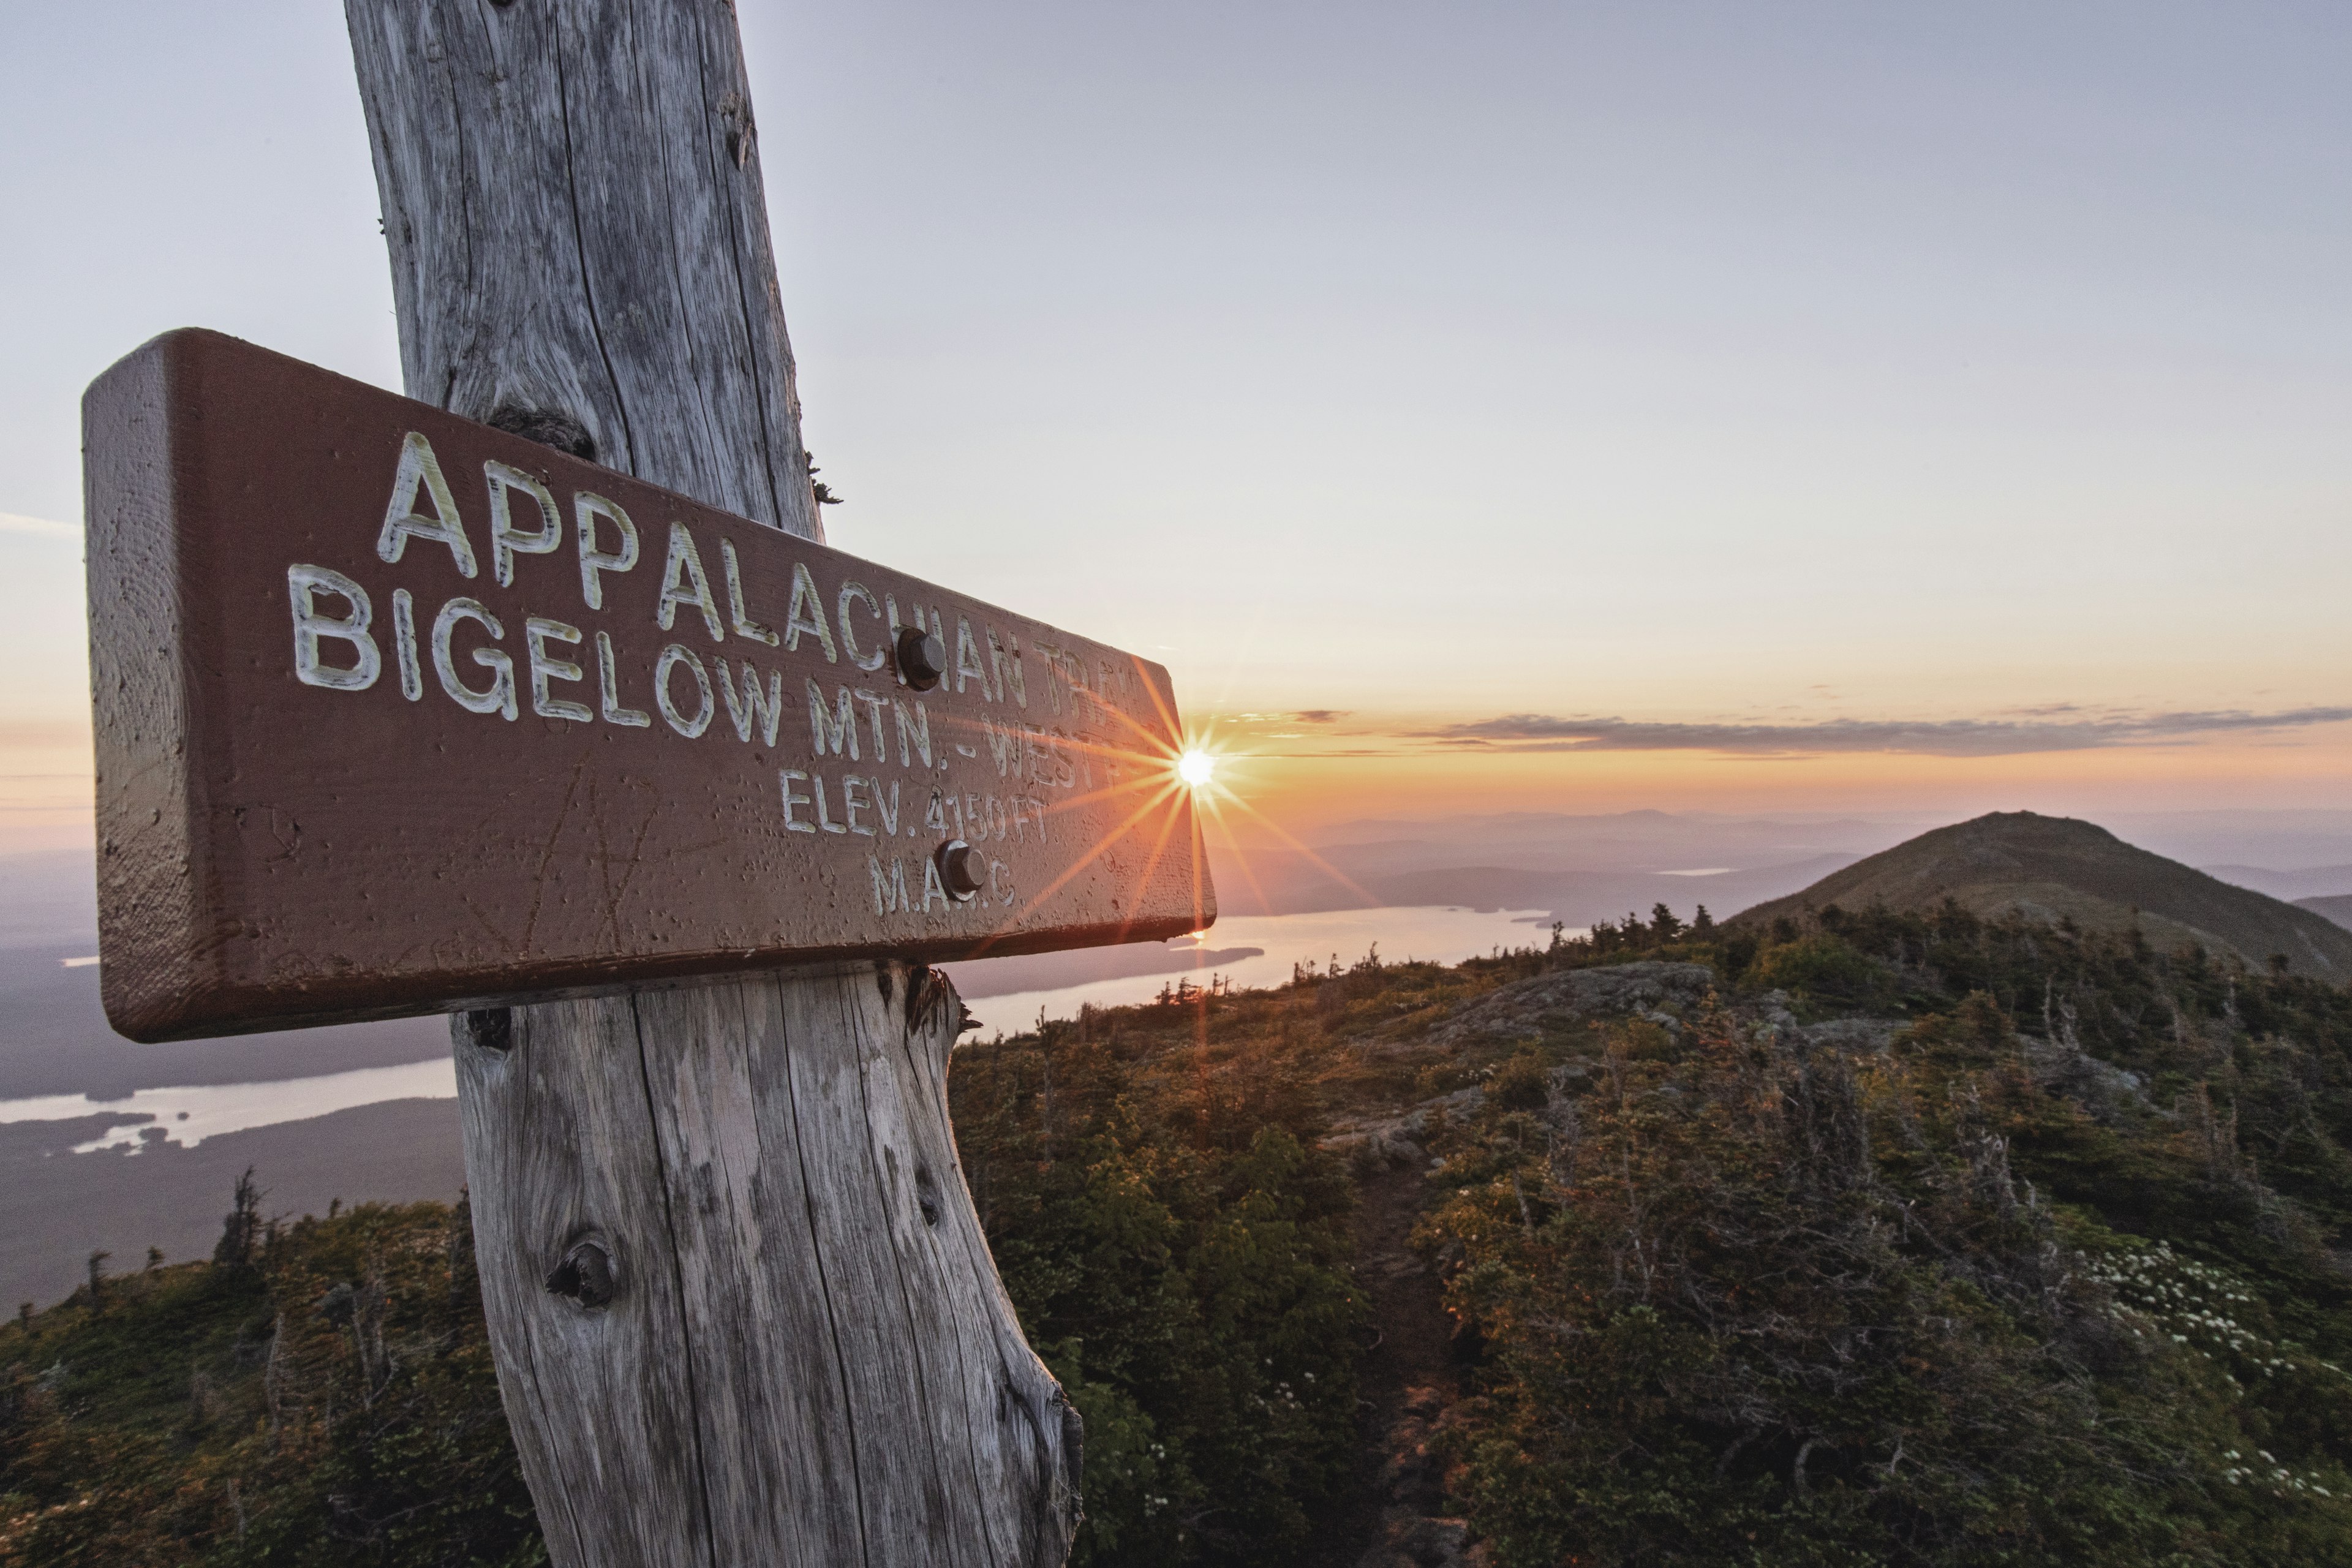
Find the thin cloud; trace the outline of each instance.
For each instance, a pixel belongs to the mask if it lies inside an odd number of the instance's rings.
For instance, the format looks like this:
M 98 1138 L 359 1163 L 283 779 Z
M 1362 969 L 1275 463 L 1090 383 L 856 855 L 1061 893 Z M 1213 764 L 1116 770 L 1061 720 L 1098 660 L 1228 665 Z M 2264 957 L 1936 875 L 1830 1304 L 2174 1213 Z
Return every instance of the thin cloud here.
M 1290 721 L 1309 724 L 1324 725 L 1335 723 L 1349 716 L 1351 710 L 1341 710 L 1322 709 L 1294 710 L 1283 716 Z
M 83 537 L 81 529 L 72 524 L 20 514 L 0 512 L 0 532 L 26 533 L 56 538 L 79 541 Z
M 2310 707 L 2269 713 L 2222 710 L 2147 713 L 2095 712 L 2058 704 L 2012 717 L 1927 721 L 1834 720 L 1801 724 L 1643 722 L 1613 718 L 1569 718 L 1521 713 L 1417 731 L 1413 737 L 1453 747 L 1519 752 L 1602 751 L 1705 751 L 1766 757 L 1822 753 L 1892 752 L 1969 757 L 2085 750 L 2159 743 L 2205 734 L 2288 730 L 2352 721 L 2352 707 Z
M 0 751 L 56 747 L 88 746 L 92 739 L 89 723 L 81 718 L 12 716 L 0 719 Z M 8 773 L 0 777 L 45 777 L 56 775 Z

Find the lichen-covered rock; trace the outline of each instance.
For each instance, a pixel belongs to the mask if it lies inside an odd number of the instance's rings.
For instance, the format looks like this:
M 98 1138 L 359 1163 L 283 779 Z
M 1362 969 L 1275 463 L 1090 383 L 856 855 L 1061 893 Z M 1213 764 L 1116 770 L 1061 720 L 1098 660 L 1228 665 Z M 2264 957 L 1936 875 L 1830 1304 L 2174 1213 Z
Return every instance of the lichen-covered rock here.
M 2103 1125 L 2114 1126 L 2157 1113 L 2141 1075 L 2091 1056 L 2067 1033 L 2055 1039 L 2021 1035 L 2018 1041 L 2030 1070 L 2040 1086 L 2075 1101 Z
M 1320 1141 L 1320 1148 L 1354 1159 L 1361 1168 L 1421 1163 L 1426 1157 L 1423 1146 L 1433 1114 L 1442 1112 L 1454 1120 L 1465 1120 L 1475 1114 L 1485 1101 L 1485 1088 L 1475 1085 L 1424 1100 L 1399 1117 L 1344 1117 L 1334 1121 L 1334 1131 Z
M 1672 1009 L 1696 1005 L 1715 985 L 1712 969 L 1697 963 L 1647 961 L 1607 967 L 1555 971 L 1507 985 L 1465 1004 L 1430 1033 L 1431 1042 L 1441 1047 L 1480 1040 L 1534 1037 L 1569 1019 L 1635 1014 L 1674 1016 Z
M 1862 1054 L 1875 1054 L 1885 1050 L 1895 1034 L 1909 1026 L 1907 1021 L 1867 1018 L 1842 1018 L 1797 1027 L 1795 1033 L 1808 1048 L 1828 1047 Z

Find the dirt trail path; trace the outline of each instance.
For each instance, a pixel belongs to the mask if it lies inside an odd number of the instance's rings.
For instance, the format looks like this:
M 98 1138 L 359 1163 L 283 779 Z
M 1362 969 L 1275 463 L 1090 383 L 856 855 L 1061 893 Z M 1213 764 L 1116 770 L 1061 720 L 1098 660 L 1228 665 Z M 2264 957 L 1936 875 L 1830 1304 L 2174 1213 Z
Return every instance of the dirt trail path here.
M 1375 1546 L 1389 1542 L 1402 1550 L 1402 1562 L 1446 1562 L 1454 1531 L 1420 1529 L 1442 1508 L 1436 1468 L 1417 1451 L 1428 1424 L 1455 1392 L 1455 1373 L 1439 1282 L 1409 1244 L 1428 1196 L 1428 1184 L 1417 1164 L 1387 1167 L 1358 1178 L 1355 1276 L 1367 1292 L 1379 1341 L 1360 1366 L 1362 1409 L 1356 1475 L 1321 1551 L 1307 1561 L 1318 1568 L 1355 1568 Z

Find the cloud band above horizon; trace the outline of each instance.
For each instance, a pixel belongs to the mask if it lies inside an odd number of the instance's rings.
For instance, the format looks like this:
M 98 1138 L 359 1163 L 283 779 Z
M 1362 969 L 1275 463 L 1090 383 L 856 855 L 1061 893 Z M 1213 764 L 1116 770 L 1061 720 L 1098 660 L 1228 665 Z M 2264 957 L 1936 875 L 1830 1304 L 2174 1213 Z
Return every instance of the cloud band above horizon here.
M 2265 714 L 2242 710 L 2177 711 L 2137 714 L 2078 710 L 2070 706 L 2032 710 L 2014 717 L 1936 721 L 1831 720 L 1810 723 L 1660 722 L 1521 713 L 1413 731 L 1412 737 L 1461 749 L 1505 752 L 1697 751 L 1763 756 L 1870 752 L 1981 757 L 2158 744 L 2203 735 L 2285 730 L 2352 721 L 2352 706 L 2308 707 Z

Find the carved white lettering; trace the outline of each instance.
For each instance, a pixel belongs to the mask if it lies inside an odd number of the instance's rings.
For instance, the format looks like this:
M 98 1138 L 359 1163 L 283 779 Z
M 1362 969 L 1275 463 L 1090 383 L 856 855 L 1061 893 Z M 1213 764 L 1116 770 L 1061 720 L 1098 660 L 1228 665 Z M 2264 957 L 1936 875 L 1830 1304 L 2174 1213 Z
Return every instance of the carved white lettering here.
M 847 830 L 843 824 L 835 822 L 830 816 L 824 780 L 822 774 L 811 774 L 811 784 L 817 813 L 817 826 L 822 831 L 838 835 Z
M 691 534 L 684 525 L 674 521 L 669 524 L 668 545 L 656 616 L 660 630 L 672 630 L 678 606 L 684 605 L 698 608 L 712 641 L 723 641 L 724 633 L 711 589 Z
M 872 594 L 860 584 L 853 581 L 845 584 L 837 596 L 836 613 L 841 637 L 841 647 L 851 662 L 859 669 L 870 672 L 880 668 L 888 658 L 887 647 L 878 647 L 868 652 L 861 652 L 850 617 L 850 606 L 854 600 L 862 600 L 870 613 L 879 620 L 882 611 Z
M 477 713 L 499 713 L 510 721 L 518 718 L 519 710 L 512 659 L 503 651 L 494 647 L 477 647 L 470 656 L 476 665 L 492 672 L 491 685 L 482 689 L 468 689 L 460 679 L 454 658 L 454 631 L 459 620 L 475 620 L 495 640 L 503 638 L 503 626 L 488 608 L 474 599 L 460 596 L 446 603 L 436 616 L 432 635 L 432 658 L 437 677 L 446 693 L 461 707 Z
M 812 728 L 812 742 L 814 755 L 821 757 L 830 751 L 833 754 L 848 756 L 852 761 L 860 759 L 857 731 L 849 688 L 840 687 L 836 706 L 829 710 L 824 691 L 812 678 L 806 683 Z
M 999 776 L 1019 772 L 1026 731 L 1010 723 L 1001 725 L 984 717 L 981 722 Z
M 529 472 L 494 459 L 484 464 L 488 498 L 494 580 L 501 586 L 512 586 L 517 555 L 551 553 L 558 547 L 562 538 L 562 514 L 556 500 L 544 484 Z M 532 500 L 540 514 L 540 527 L 524 533 L 514 527 L 510 492 L 519 489 Z
M 887 747 L 883 718 L 883 710 L 889 700 L 880 694 L 857 688 L 850 693 L 856 700 L 867 708 L 873 736 L 877 763 L 887 761 Z
M 377 543 L 377 556 L 387 563 L 401 562 L 408 538 L 415 537 L 446 545 L 461 575 L 471 580 L 478 573 L 477 562 L 451 492 L 429 442 L 421 433 L 410 432 L 405 436 L 390 500 Z M 415 510 L 421 488 L 429 499 L 436 515 L 428 518 Z
M 957 693 L 963 694 L 969 680 L 977 679 L 984 697 L 991 700 L 998 700 L 998 693 L 991 688 L 988 670 L 982 661 L 968 619 L 960 617 L 957 630 L 954 666 Z
M 574 496 L 577 550 L 583 596 L 587 608 L 602 610 L 604 602 L 601 574 L 607 572 L 621 573 L 632 570 L 639 562 L 640 549 L 637 529 L 627 514 L 616 502 L 583 490 Z M 620 548 L 609 552 L 600 548 L 597 540 L 599 518 L 612 521 L 620 534 Z
M 919 755 L 926 768 L 934 766 L 927 713 L 920 700 L 914 702 L 911 719 L 907 705 L 893 700 L 892 706 L 895 718 L 902 767 L 912 766 L 912 756 Z
M 299 563 L 288 568 L 289 593 L 292 614 L 295 673 L 301 683 L 332 689 L 362 690 L 372 687 L 381 672 L 381 653 L 371 633 L 372 605 L 366 591 L 353 579 L 327 568 Z M 322 638 L 348 643 L 353 650 L 354 663 L 348 667 L 331 666 L 321 661 L 320 645 Z M 348 616 L 333 616 L 320 614 L 314 598 L 321 591 L 342 597 L 351 606 Z
M 730 541 L 722 538 L 721 544 L 725 574 L 727 580 L 732 628 L 739 637 L 761 642 L 772 647 L 777 646 L 780 640 L 778 634 L 748 617 L 737 552 Z
M 838 663 L 838 656 L 831 629 L 824 615 L 815 584 L 805 564 L 795 562 L 784 637 L 784 646 L 788 651 L 796 649 L 803 632 L 814 634 L 819 640 L 828 663 Z
M 614 648 L 608 633 L 600 630 L 594 635 L 599 668 L 601 715 L 607 722 L 632 728 L 649 728 L 652 721 L 646 712 L 621 706 Z
M 1009 692 L 1019 707 L 1026 709 L 1028 702 L 1021 649 L 1017 639 L 1007 633 L 1002 642 L 992 626 L 983 628 L 990 651 L 991 665 L 999 701 Z
M 526 649 L 533 712 L 539 716 L 589 722 L 594 716 L 580 702 L 552 697 L 550 689 L 550 680 L 580 681 L 585 677 L 580 665 L 551 656 L 546 645 L 551 641 L 578 647 L 583 640 L 583 633 L 577 627 L 544 617 L 530 616 L 525 621 Z
M 423 689 L 414 616 L 413 596 L 406 588 L 395 589 L 394 596 L 394 621 L 396 660 L 403 696 L 411 702 L 422 700 Z
M 845 775 L 842 785 L 845 823 L 848 832 L 867 837 L 875 837 L 876 829 L 870 826 L 861 825 L 859 817 L 860 811 L 872 808 L 872 802 L 866 792 L 869 781 L 861 775 Z
M 714 717 L 716 704 L 708 671 L 696 653 L 682 645 L 675 643 L 666 646 L 656 664 L 654 681 L 656 706 L 674 731 L 689 740 L 698 738 L 708 728 Z M 699 705 L 693 715 L 683 714 L 675 704 L 672 691 L 673 677 L 681 666 L 692 674 Z
M 763 744 L 774 746 L 782 713 L 782 671 L 772 672 L 764 689 L 760 683 L 758 674 L 747 659 L 741 664 L 740 698 L 726 660 L 719 658 L 716 662 L 719 689 L 724 695 L 730 720 L 740 738 L 748 743 L 756 727 L 762 737 Z
M 909 908 L 903 862 L 895 857 L 891 859 L 888 873 L 886 877 L 880 857 L 869 854 L 868 858 L 877 914 L 885 914 L 904 911 Z
M 815 833 L 815 824 L 801 821 L 796 817 L 794 806 L 812 804 L 812 796 L 795 792 L 793 787 L 793 781 L 807 783 L 810 775 L 802 770 L 781 770 L 779 775 L 786 829 L 793 832 Z
M 1045 689 L 1047 703 L 1052 712 L 1058 716 L 1064 710 L 1063 689 L 1066 683 L 1061 668 L 1059 652 L 1054 645 L 1033 638 L 1032 648 L 1045 667 Z

